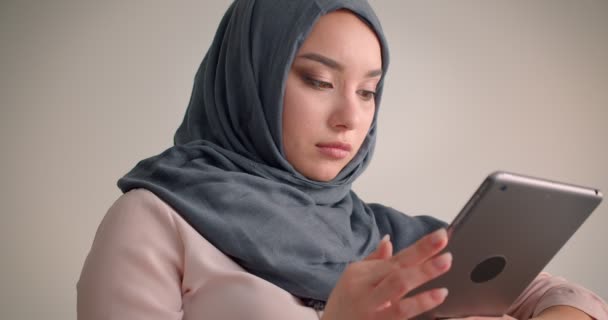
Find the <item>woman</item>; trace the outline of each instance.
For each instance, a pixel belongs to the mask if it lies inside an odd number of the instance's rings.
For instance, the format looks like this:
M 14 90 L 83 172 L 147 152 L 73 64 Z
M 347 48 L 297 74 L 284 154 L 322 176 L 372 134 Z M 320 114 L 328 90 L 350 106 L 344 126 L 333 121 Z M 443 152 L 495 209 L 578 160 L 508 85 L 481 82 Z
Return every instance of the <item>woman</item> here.
M 363 203 L 349 187 L 369 163 L 375 141 L 377 116 L 383 79 L 388 63 L 388 52 L 379 23 L 366 1 L 338 0 L 299 1 L 245 0 L 234 2 L 221 22 L 213 42 L 197 74 L 187 113 L 175 136 L 175 146 L 155 157 L 144 160 L 118 182 L 124 194 L 110 209 L 99 228 L 78 285 L 78 319 L 408 319 L 439 305 L 449 293 L 442 287 L 402 300 L 405 293 L 450 269 L 451 254 L 436 255 L 448 243 L 443 223 L 430 217 L 409 217 L 383 205 Z M 517 318 L 586 319 L 607 317 L 606 307 L 599 298 L 582 288 L 543 274 L 529 287 L 509 313 Z

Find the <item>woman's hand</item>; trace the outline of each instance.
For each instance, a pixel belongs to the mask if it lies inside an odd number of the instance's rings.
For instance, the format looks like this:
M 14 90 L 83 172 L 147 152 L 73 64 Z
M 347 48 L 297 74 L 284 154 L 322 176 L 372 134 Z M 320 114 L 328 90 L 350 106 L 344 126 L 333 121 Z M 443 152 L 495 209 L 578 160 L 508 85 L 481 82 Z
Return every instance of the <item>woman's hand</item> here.
M 426 236 L 411 246 L 392 256 L 392 246 L 388 238 L 383 239 L 376 250 L 364 260 L 350 264 L 344 272 L 330 296 L 323 316 L 323 320 L 364 320 L 381 319 L 386 320 L 397 319 L 401 320 L 410 318 L 432 309 L 443 302 L 447 294 L 447 290 L 443 288 L 434 289 L 420 293 L 414 296 L 402 299 L 410 291 L 449 270 L 452 258 L 450 253 L 445 253 L 435 257 L 447 244 L 447 234 L 445 229 L 441 229 Z

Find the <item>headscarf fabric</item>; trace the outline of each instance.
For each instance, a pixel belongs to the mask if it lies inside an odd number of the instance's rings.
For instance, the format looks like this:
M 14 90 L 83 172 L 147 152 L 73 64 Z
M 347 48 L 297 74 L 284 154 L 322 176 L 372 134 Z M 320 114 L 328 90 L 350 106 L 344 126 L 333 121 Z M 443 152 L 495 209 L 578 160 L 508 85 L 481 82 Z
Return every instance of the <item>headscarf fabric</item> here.
M 425 216 L 411 217 L 379 204 L 365 204 L 351 189 L 352 183 L 363 171 L 371 159 L 376 137 L 376 114 L 360 150 L 336 178 L 328 182 L 310 180 L 299 173 L 286 161 L 282 146 L 282 112 L 286 78 L 296 53 L 319 17 L 336 10 L 349 10 L 374 30 L 381 44 L 384 75 L 388 65 L 388 49 L 379 21 L 368 3 L 362 0 L 235 0 L 229 8 L 221 21 L 213 41 L 195 77 L 193 91 L 183 122 L 174 136 L 175 145 L 159 155 L 141 161 L 117 183 L 123 193 L 139 187 L 150 190 L 173 208 L 202 236 L 249 272 L 275 284 L 312 305 L 321 308 L 347 265 L 362 259 L 375 249 L 382 235 L 390 234 L 395 249 L 405 248 L 424 235 L 445 225 L 438 220 Z M 377 87 L 376 106 L 377 113 L 383 84 L 383 78 Z

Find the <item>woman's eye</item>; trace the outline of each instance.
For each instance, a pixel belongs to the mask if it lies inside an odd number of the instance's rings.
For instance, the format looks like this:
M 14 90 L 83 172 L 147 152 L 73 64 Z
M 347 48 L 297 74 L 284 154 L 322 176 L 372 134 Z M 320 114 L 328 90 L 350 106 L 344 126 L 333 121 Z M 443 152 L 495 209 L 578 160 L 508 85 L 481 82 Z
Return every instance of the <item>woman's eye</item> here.
M 369 101 L 375 98 L 376 93 L 374 91 L 364 90 L 359 90 L 358 93 L 364 101 Z
M 333 87 L 333 85 L 331 83 L 319 80 L 312 78 L 306 78 L 305 81 L 310 85 L 315 88 L 320 89 L 332 89 Z

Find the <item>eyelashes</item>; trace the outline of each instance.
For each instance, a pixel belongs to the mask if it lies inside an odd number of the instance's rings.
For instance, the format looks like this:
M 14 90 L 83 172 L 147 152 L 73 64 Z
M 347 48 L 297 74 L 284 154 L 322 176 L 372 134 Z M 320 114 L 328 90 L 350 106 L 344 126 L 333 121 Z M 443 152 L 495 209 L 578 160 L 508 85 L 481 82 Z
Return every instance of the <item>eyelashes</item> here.
M 315 79 L 314 77 L 308 76 L 303 76 L 303 78 L 304 82 L 308 84 L 310 86 L 316 89 L 332 89 L 335 87 L 329 82 L 328 82 L 321 80 Z
M 319 90 L 330 90 L 334 88 L 334 85 L 330 82 L 324 81 L 308 75 L 301 76 L 303 81 L 312 88 Z M 376 92 L 371 90 L 360 89 L 355 92 L 361 97 L 362 101 L 370 101 L 376 97 Z
M 365 90 L 361 89 L 363 90 L 358 90 L 357 93 L 365 101 L 370 101 L 376 97 L 376 92 L 368 90 Z

